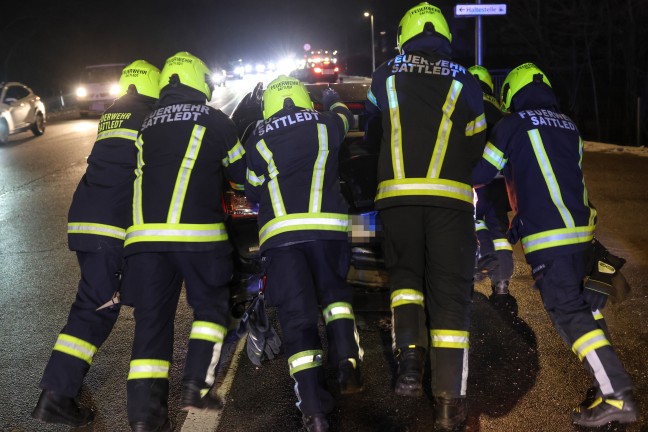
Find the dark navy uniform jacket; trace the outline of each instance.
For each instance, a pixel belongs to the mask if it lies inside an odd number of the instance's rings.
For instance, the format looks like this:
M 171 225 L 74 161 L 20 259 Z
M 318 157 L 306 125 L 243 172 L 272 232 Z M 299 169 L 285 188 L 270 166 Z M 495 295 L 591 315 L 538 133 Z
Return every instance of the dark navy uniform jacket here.
M 416 42 L 405 45 L 406 52 L 383 64 L 374 72 L 366 106 L 370 114 L 382 116 L 382 138 L 378 169 L 377 209 L 400 205 L 424 205 L 437 206 L 473 212 L 473 192 L 470 177 L 472 169 L 484 149 L 486 124 L 482 91 L 478 82 L 463 66 L 453 62 L 439 50 L 428 50 L 426 46 L 418 47 Z M 439 38 L 424 38 L 438 42 Z
M 347 240 L 349 225 L 348 206 L 341 195 L 338 174 L 338 152 L 354 116 L 345 105 L 339 102 L 332 105 L 328 113 L 298 108 L 293 110 L 285 109 L 259 124 L 245 144 L 248 169 L 245 189 L 247 198 L 260 204 L 258 220 L 260 247 L 261 252 L 270 248 L 296 242 L 322 239 Z
M 532 83 L 518 92 L 513 99 L 514 112 L 500 121 L 492 131 L 481 160 L 472 172 L 475 185 L 486 184 L 503 168 L 514 215 L 508 235 L 510 243 L 521 241 L 527 261 L 533 266 L 562 254 L 573 253 L 587 248 L 593 236 L 597 211 L 590 205 L 581 167 L 583 152 L 583 141 L 576 126 L 569 117 L 558 111 L 555 97 L 551 89 L 544 84 Z
M 158 105 L 144 121 L 136 143 L 138 150 L 137 176 L 134 183 L 133 224 L 127 231 L 125 245 L 127 254 L 141 252 L 229 250 L 228 238 L 223 221 L 222 192 L 225 171 L 233 182 L 242 185 L 245 179 L 244 150 L 237 137 L 235 125 L 225 114 L 205 104 L 205 95 L 191 88 L 180 84 L 176 86 L 169 85 L 162 89 Z
M 126 230 L 132 223 L 132 210 L 133 182 L 135 178 L 136 158 L 137 153 L 135 143 L 142 121 L 151 112 L 156 100 L 147 96 L 126 94 L 117 100 L 104 112 L 99 121 L 97 138 L 87 162 L 88 167 L 74 194 L 68 216 L 68 243 L 71 250 L 91 252 L 100 250 L 106 244 L 112 247 L 121 247 L 124 242 Z

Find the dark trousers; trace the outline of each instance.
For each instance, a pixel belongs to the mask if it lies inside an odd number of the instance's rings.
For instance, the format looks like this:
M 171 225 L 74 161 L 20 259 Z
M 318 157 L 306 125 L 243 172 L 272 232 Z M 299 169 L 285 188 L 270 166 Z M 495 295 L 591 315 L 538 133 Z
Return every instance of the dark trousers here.
M 135 330 L 127 392 L 128 422 L 142 421 L 154 425 L 164 421 L 167 416 L 168 380 L 168 367 L 172 361 L 175 316 L 183 278 L 185 283 L 187 300 L 193 310 L 194 320 L 189 342 L 182 382 L 193 381 L 209 389 L 214 383 L 214 373 L 228 324 L 229 296 L 229 284 L 232 273 L 231 255 L 215 252 L 175 252 L 141 253 L 126 257 L 125 288 L 129 303 L 134 306 Z M 159 375 L 154 377 L 134 373 L 136 363 L 152 360 L 168 366 L 159 369 Z M 220 337 L 215 339 L 194 332 L 197 324 L 202 328 L 218 330 Z
M 289 359 L 300 353 L 321 352 L 322 346 L 318 330 L 320 313 L 318 305 L 326 310 L 328 306 L 338 304 L 346 310 L 351 307 L 353 293 L 346 281 L 350 260 L 349 244 L 345 241 L 317 240 L 269 249 L 264 252 L 267 280 L 266 299 L 270 305 L 277 306 L 285 351 Z M 334 401 L 326 386 L 320 359 L 310 367 L 293 374 L 297 396 L 300 401 L 298 405 L 302 413 L 307 416 L 319 413 L 328 413 L 333 410 Z M 340 360 L 350 358 L 359 360 L 362 356 L 352 310 L 346 314 L 344 318 L 331 320 L 326 324 L 329 352 L 329 361 L 336 366 Z
M 574 351 L 595 380 L 603 395 L 632 389 L 632 382 L 615 352 L 608 337 L 604 321 L 595 319 L 590 306 L 585 300 L 582 294 L 583 287 L 582 282 L 586 272 L 586 252 L 561 256 L 544 263 L 544 270 L 535 274 L 536 284 L 540 291 L 543 303 L 555 327 L 563 339 Z M 535 269 L 541 263 L 534 263 Z
M 91 365 L 93 355 L 108 337 L 119 315 L 119 305 L 97 311 L 96 309 L 108 301 L 119 288 L 120 283 L 116 273 L 122 269 L 122 248 L 111 248 L 107 246 L 100 252 L 76 252 L 81 274 L 76 297 L 71 307 L 67 322 L 59 335 L 53 351 L 45 369 L 40 385 L 42 389 L 54 391 L 69 397 L 77 397 L 83 380 Z
M 391 295 L 393 348 L 395 352 L 413 345 L 430 349 L 432 372 L 432 391 L 435 396 L 459 397 L 465 395 L 468 369 L 468 335 L 470 320 L 472 283 L 476 245 L 474 219 L 471 213 L 446 208 L 423 206 L 403 206 L 381 210 L 380 214 L 384 229 L 385 239 L 383 245 L 386 266 L 389 274 Z
M 484 228 L 476 230 L 479 247 L 479 253 L 481 257 L 491 254 L 495 256 L 498 265 L 488 274 L 492 282 L 507 281 L 511 279 L 514 269 L 512 254 L 512 249 L 509 249 L 510 245 L 506 239 L 506 234 L 509 224 L 508 213 L 510 209 L 506 187 L 504 179 L 496 178 L 491 183 L 476 189 L 477 199 L 475 215 L 476 220 L 483 222 Z M 506 249 L 499 244 L 506 242 Z

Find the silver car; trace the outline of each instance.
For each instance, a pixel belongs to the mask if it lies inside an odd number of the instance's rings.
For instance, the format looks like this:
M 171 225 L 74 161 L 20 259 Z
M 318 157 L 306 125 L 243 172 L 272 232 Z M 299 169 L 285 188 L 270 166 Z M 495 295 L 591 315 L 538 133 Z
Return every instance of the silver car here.
M 42 135 L 45 131 L 46 119 L 46 112 L 44 103 L 30 88 L 23 84 L 18 82 L 8 82 L 4 83 L 0 83 L 0 144 L 5 144 L 8 140 L 9 135 L 29 130 L 36 136 Z

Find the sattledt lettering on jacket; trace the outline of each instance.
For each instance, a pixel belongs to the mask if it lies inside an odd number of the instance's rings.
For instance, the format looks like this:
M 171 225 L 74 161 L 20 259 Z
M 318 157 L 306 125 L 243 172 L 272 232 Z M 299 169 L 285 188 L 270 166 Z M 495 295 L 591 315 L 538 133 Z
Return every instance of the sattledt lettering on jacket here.
M 108 130 L 120 128 L 124 120 L 128 120 L 131 116 L 131 113 L 104 113 L 101 117 L 99 122 L 98 131 L 101 132 Z
M 391 73 L 400 73 L 402 72 L 444 76 L 451 75 L 456 78 L 457 73 L 466 73 L 466 69 L 462 66 L 448 60 L 439 60 L 435 62 L 430 61 L 424 57 L 416 55 L 406 54 L 399 55 L 389 62 L 391 65 Z
M 575 125 L 568 116 L 545 109 L 538 109 L 536 110 L 526 110 L 516 113 L 523 119 L 529 119 L 534 126 L 542 125 L 556 127 L 564 129 L 577 130 Z
M 281 128 L 299 123 L 313 120 L 317 121 L 319 114 L 315 111 L 300 111 L 294 114 L 287 115 L 280 117 L 272 117 L 266 120 L 257 127 L 257 134 L 260 136 L 264 135 L 266 132 L 270 132 Z
M 141 129 L 142 131 L 151 126 L 156 124 L 179 121 L 189 121 L 196 122 L 201 115 L 207 115 L 209 112 L 209 106 L 202 104 L 173 104 L 153 111 L 146 119 Z

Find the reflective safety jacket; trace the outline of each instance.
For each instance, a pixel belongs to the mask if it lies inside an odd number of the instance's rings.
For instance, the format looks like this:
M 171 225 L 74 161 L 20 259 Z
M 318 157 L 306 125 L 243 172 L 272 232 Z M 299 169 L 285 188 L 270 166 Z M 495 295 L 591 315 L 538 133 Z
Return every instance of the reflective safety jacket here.
M 338 153 L 353 117 L 345 105 L 339 102 L 332 105 L 329 112 L 301 109 L 291 110 L 285 109 L 259 124 L 245 144 L 248 169 L 245 188 L 247 198 L 254 202 L 259 202 L 259 213 L 258 218 L 260 251 L 290 243 L 322 239 L 347 240 L 349 226 L 348 207 L 341 194 L 338 173 Z
M 104 112 L 99 121 L 97 138 L 87 162 L 88 166 L 74 194 L 68 215 L 68 245 L 71 250 L 91 252 L 101 250 L 103 244 L 108 244 L 112 247 L 122 247 L 125 238 L 126 230 L 132 223 L 132 198 L 136 164 L 136 150 L 135 143 L 142 121 L 151 112 L 156 100 L 142 95 L 132 95 L 126 94 L 117 100 Z
M 569 117 L 559 112 L 555 98 L 550 88 L 543 84 L 530 84 L 518 92 L 513 101 L 514 113 L 503 118 L 492 131 L 481 160 L 473 171 L 473 181 L 478 185 L 488 183 L 502 168 L 504 174 L 514 215 L 508 235 L 511 244 L 521 240 L 527 261 L 533 266 L 553 257 L 586 249 L 593 237 L 597 211 L 590 205 L 581 167 L 583 152 L 583 141 L 576 126 Z
M 412 51 L 395 57 L 382 65 L 374 72 L 366 106 L 371 115 L 381 115 L 383 132 L 379 157 L 376 209 L 405 205 L 422 205 L 437 206 L 473 212 L 473 192 L 470 177 L 472 169 L 484 149 L 486 125 L 482 92 L 478 81 L 462 66 L 449 60 L 442 54 L 431 51 Z
M 230 246 L 224 224 L 224 215 L 222 206 L 223 170 L 242 190 L 245 177 L 244 150 L 238 139 L 234 123 L 222 112 L 206 105 L 204 95 L 188 87 L 180 85 L 176 87 L 167 87 L 162 90 L 158 106 L 144 121 L 136 142 L 138 155 L 133 204 L 133 224 L 127 231 L 125 244 L 126 254 L 148 251 L 160 252 L 169 251 L 200 251 L 220 249 L 229 250 Z

